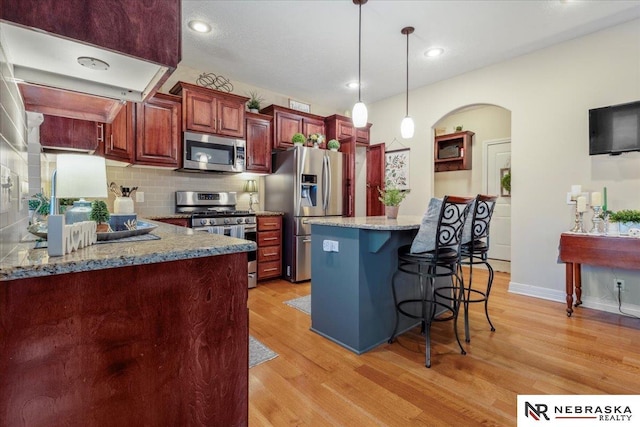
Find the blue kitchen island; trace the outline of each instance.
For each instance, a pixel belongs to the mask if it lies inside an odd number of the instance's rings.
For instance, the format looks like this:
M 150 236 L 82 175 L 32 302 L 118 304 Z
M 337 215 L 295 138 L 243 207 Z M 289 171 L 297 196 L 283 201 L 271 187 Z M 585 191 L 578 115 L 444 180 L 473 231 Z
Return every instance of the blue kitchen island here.
M 311 330 L 358 354 L 368 351 L 387 341 L 393 332 L 396 316 L 391 285 L 392 277 L 397 267 L 397 248 L 412 242 L 420 226 L 421 216 L 401 216 L 396 219 L 381 217 L 324 218 L 311 221 L 311 299 Z M 416 325 L 416 320 L 402 316 L 399 331 L 407 330 Z

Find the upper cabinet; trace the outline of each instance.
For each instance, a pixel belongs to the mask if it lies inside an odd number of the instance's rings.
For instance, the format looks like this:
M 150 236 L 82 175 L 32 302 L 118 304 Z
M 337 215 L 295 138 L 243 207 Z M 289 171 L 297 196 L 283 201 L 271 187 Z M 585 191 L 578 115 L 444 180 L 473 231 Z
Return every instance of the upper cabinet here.
M 181 135 L 181 103 L 179 97 L 163 94 L 157 94 L 147 102 L 136 104 L 136 145 L 135 163 L 140 164 L 178 168 L 180 159 Z
M 274 117 L 273 144 L 273 149 L 285 149 L 293 147 L 292 138 L 295 133 L 301 133 L 306 137 L 314 133 L 326 135 L 326 131 L 324 117 L 298 111 L 275 105 L 271 105 L 261 110 L 261 113 Z M 320 148 L 325 148 L 326 142 Z
M 246 172 L 254 172 L 271 173 L 272 130 L 272 118 L 269 116 L 246 112 Z
M 102 126 L 93 121 L 72 119 L 55 116 L 44 115 L 44 120 L 40 127 L 40 143 L 43 148 L 47 149 L 88 152 L 92 153 L 98 149 L 99 139 L 102 138 Z
M 144 103 L 127 103 L 112 123 L 106 126 L 104 148 L 104 154 L 107 159 L 140 165 L 144 165 L 176 168 L 180 167 L 181 125 L 181 98 L 174 96 L 159 93 Z
M 181 58 L 181 0 L 115 1 L 89 0 L 20 0 L 0 2 L 0 14 L 2 18 L 3 48 L 12 61 L 15 78 L 36 85 L 40 85 L 40 89 L 53 88 L 119 100 L 141 102 L 153 95 L 176 68 Z M 67 117 L 82 119 L 82 101 L 74 105 L 71 97 L 62 108 L 67 110 Z M 51 55 L 52 52 L 76 52 L 78 55 Z M 68 72 L 79 64 L 84 65 L 88 68 L 79 67 L 75 73 Z M 34 65 L 33 57 L 46 58 Z M 110 122 L 118 111 L 114 111 L 113 115 L 104 122 Z M 40 111 L 48 115 L 52 112 Z M 99 71 L 91 70 L 97 66 Z
M 173 94 L 182 96 L 182 130 L 212 134 L 245 139 L 245 105 L 249 98 L 198 86 L 183 82 L 179 82 L 169 91 Z
M 28 27 L 36 28 L 47 32 L 140 58 L 175 69 L 181 58 L 181 0 L 115 1 L 91 0 L 20 0 L 0 2 L 2 19 Z
M 463 170 L 470 170 L 472 167 L 472 144 L 474 132 L 467 131 L 444 135 L 436 136 L 434 143 L 434 168 L 435 172 Z
M 354 143 L 357 145 L 369 145 L 371 123 L 368 123 L 366 127 L 362 128 L 353 128 L 352 118 L 335 114 L 324 119 L 327 133 L 327 140 L 332 139 L 337 139 L 343 144 Z M 355 140 L 351 139 L 355 137 Z

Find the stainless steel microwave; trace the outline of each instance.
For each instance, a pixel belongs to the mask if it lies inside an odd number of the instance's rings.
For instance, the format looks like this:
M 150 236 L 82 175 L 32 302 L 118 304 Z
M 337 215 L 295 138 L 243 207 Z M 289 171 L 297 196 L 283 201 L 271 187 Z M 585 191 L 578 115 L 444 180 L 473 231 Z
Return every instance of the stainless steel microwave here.
M 246 140 L 228 138 L 212 135 L 189 132 L 183 132 L 183 170 L 190 171 L 205 171 L 239 173 L 245 171 Z

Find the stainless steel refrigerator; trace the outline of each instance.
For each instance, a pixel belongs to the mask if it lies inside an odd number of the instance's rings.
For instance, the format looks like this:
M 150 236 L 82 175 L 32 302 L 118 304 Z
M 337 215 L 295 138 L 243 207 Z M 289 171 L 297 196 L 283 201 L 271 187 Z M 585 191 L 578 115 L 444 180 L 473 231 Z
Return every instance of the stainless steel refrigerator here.
M 327 150 L 304 147 L 297 147 L 273 154 L 272 168 L 273 173 L 265 177 L 265 210 L 284 212 L 283 231 L 283 271 L 285 278 L 293 282 L 305 281 L 311 279 L 311 227 L 307 221 L 312 218 L 331 216 L 342 216 L 342 186 L 343 154 Z

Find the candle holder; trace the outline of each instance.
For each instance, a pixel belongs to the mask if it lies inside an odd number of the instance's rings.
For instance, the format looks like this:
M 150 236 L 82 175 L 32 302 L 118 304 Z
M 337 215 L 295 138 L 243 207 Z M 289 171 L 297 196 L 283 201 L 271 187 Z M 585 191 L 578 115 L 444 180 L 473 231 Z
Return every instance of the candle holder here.
M 576 205 L 576 210 L 575 217 L 574 226 L 570 231 L 570 232 L 577 233 L 586 233 L 584 226 L 583 218 L 584 212 L 579 212 L 577 207 Z
M 602 212 L 602 207 L 600 206 L 593 206 L 592 208 L 594 213 L 592 218 L 593 226 L 591 230 L 590 229 L 589 234 L 594 234 L 598 235 L 604 233 L 604 230 L 602 226 L 603 221 L 601 216 Z

